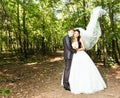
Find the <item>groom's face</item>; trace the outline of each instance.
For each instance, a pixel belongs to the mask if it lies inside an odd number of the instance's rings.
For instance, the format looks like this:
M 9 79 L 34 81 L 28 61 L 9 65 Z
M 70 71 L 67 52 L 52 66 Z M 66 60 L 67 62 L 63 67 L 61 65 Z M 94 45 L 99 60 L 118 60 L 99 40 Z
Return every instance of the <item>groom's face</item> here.
M 73 36 L 74 34 L 74 30 L 70 30 L 69 33 L 70 36 Z

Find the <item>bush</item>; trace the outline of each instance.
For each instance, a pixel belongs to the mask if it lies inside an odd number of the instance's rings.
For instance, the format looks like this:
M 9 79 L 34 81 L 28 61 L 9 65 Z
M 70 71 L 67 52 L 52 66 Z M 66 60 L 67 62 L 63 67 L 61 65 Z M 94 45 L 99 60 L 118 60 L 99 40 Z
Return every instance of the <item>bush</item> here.
M 6 96 L 11 93 L 12 93 L 12 90 L 10 89 L 6 90 L 2 87 L 0 87 L 0 93 L 3 94 L 1 95 L 5 97 Z

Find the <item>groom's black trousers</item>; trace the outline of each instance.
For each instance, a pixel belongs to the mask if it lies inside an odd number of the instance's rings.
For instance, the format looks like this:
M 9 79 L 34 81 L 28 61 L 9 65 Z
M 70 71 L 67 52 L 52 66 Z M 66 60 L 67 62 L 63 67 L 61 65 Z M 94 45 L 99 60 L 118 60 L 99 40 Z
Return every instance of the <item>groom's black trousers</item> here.
M 71 65 L 72 59 L 68 59 L 66 60 L 65 61 L 65 67 L 64 71 L 63 84 L 65 89 L 70 89 L 69 81 L 69 77 Z

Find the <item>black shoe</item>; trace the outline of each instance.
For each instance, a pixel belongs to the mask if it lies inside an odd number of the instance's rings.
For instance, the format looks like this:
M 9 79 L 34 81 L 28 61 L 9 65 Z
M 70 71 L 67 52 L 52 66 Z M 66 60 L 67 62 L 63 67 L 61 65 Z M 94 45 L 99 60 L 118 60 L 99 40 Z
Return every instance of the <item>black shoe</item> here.
M 70 91 L 70 88 L 65 88 L 64 86 L 64 89 Z

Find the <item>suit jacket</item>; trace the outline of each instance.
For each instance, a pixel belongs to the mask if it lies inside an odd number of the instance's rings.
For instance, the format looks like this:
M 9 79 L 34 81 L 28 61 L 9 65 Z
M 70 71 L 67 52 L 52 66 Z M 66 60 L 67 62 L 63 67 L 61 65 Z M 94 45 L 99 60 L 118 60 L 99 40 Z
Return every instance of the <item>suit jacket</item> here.
M 64 57 L 65 61 L 67 59 L 72 59 L 73 55 L 74 52 L 75 54 L 76 50 L 72 48 L 71 39 L 68 34 L 67 37 L 66 35 L 63 39 L 64 51 Z

